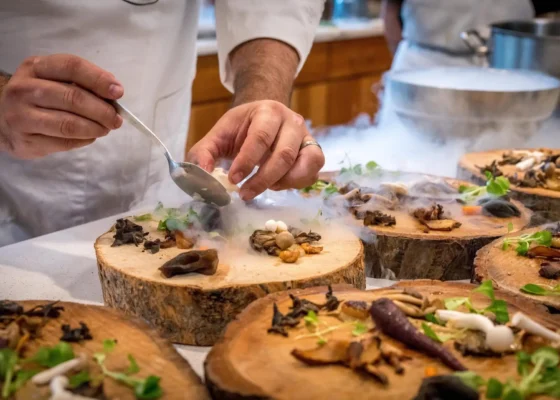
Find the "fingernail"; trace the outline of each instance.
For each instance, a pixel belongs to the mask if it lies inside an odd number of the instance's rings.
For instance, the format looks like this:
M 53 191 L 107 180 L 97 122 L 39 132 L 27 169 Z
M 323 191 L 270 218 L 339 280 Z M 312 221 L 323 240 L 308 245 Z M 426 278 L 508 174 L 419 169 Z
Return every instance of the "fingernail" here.
M 243 175 L 240 171 L 239 173 L 235 173 L 232 177 L 232 182 L 233 184 L 237 184 L 241 182 L 243 178 Z
M 254 191 L 250 190 L 243 190 L 240 192 L 240 196 L 242 200 L 246 201 L 251 200 L 256 197 L 256 193 Z
M 111 84 L 109 88 L 109 91 L 110 95 L 116 98 L 118 98 L 122 96 L 124 92 L 124 91 L 123 87 L 117 84 Z
M 114 128 L 117 129 L 121 127 L 123 122 L 123 120 L 121 116 L 119 115 L 117 115 L 115 119 Z

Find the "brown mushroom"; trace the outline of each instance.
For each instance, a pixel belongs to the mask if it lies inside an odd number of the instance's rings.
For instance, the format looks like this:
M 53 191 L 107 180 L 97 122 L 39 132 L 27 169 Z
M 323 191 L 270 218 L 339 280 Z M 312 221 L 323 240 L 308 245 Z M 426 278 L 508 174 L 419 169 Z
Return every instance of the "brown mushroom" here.
M 175 231 L 174 234 L 175 234 L 175 238 L 176 244 L 179 249 L 192 249 L 197 241 L 194 238 L 187 236 L 182 232 L 180 231 Z
M 541 246 L 535 246 L 537 247 L 530 248 L 526 254 L 529 257 L 534 257 L 552 259 L 560 259 L 560 249 L 556 249 L 551 247 Z
M 399 361 L 409 358 L 404 356 L 401 350 L 390 344 L 385 341 L 381 342 L 381 343 L 379 348 L 382 356 L 387 363 L 392 366 L 397 374 L 401 374 L 404 373 L 404 368 Z
M 216 273 L 218 265 L 218 252 L 214 249 L 210 249 L 206 250 L 194 250 L 179 254 L 179 255 L 163 264 L 159 269 L 166 278 L 170 278 L 174 276 L 195 272 L 206 275 L 212 275 Z
M 364 301 L 357 301 L 349 300 L 342 303 L 341 309 L 342 313 L 346 314 L 354 318 L 362 320 L 369 318 L 369 305 Z
M 299 251 L 295 251 L 286 250 L 279 252 L 279 258 L 285 263 L 294 263 L 298 260 L 300 255 Z
M 294 349 L 291 354 L 299 360 L 309 365 L 325 365 L 330 364 L 345 363 L 348 357 L 348 349 L 350 345 L 350 342 L 346 340 L 329 340 L 327 343 L 316 348 L 306 350 Z
M 279 233 L 278 233 L 275 238 L 275 243 L 279 248 L 281 250 L 285 250 L 287 249 L 295 243 L 295 239 L 293 235 L 289 232 L 288 231 L 284 231 Z
M 323 246 L 314 246 L 308 243 L 303 243 L 302 242 L 301 247 L 307 255 L 308 254 L 318 254 L 323 250 Z
M 364 366 L 364 371 L 365 371 L 370 375 L 372 376 L 381 383 L 381 384 L 386 385 L 388 384 L 388 380 L 387 375 L 382 372 L 381 371 L 377 366 L 370 364 Z
M 559 279 L 560 277 L 560 261 L 556 261 L 554 262 L 544 262 L 540 265 L 539 274 L 542 277 L 548 279 Z

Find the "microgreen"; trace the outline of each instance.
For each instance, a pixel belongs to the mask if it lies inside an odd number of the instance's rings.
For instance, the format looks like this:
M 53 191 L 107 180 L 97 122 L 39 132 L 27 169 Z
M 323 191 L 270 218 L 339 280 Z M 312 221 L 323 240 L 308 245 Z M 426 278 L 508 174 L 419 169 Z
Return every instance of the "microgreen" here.
M 300 190 L 303 191 L 301 192 L 308 193 L 314 191 L 318 191 L 322 192 L 327 196 L 329 196 L 333 194 L 338 193 L 338 189 L 334 183 L 328 183 L 324 181 L 318 179 L 315 183 Z
M 43 367 L 51 368 L 62 363 L 70 360 L 75 358 L 71 345 L 66 342 L 60 342 L 52 347 L 45 346 L 38 349 L 38 350 L 31 358 L 26 361 L 35 363 Z
M 445 323 L 438 319 L 436 315 L 432 313 L 429 313 L 424 316 L 424 317 L 427 321 L 432 323 L 435 324 L 443 326 L 445 325 Z
M 3 383 L 2 388 L 2 398 L 6 399 L 12 394 L 11 387 L 12 379 L 13 379 L 17 363 L 18 363 L 18 354 L 13 350 L 8 348 L 6 349 L 0 349 L 0 380 L 1 378 Z
M 481 377 L 472 371 L 454 373 L 467 385 L 477 390 L 483 386 L 486 386 L 486 398 L 491 399 L 514 400 L 522 400 L 527 399 L 533 395 L 548 395 L 556 398 L 560 398 L 560 370 L 558 367 L 560 357 L 557 350 L 551 347 L 541 347 L 535 351 L 532 355 L 524 352 L 519 352 L 516 354 L 517 362 L 517 371 L 520 378 L 516 381 L 510 379 L 506 382 L 502 382 L 495 378 L 491 378 L 486 381 Z
M 346 154 L 345 158 L 347 162 L 347 167 L 342 167 L 340 170 L 340 176 L 345 174 L 350 175 L 359 175 L 357 176 L 366 175 L 372 175 L 380 170 L 380 165 L 374 161 L 368 161 L 365 165 L 359 164 L 352 165 L 351 161 L 347 154 Z M 339 163 L 342 164 L 344 163 L 344 160 Z
M 150 221 L 152 218 L 152 214 L 150 213 L 145 213 L 147 214 L 137 215 L 139 216 L 134 216 L 134 220 L 137 221 Z
M 183 231 L 187 229 L 194 221 L 198 219 L 198 213 L 191 208 L 186 213 L 177 208 L 164 208 L 162 204 L 160 202 L 153 213 L 161 217 L 161 218 L 158 224 L 158 229 L 163 231 L 167 230 L 172 231 L 178 230 Z
M 529 283 L 531 284 L 527 284 L 520 288 L 521 292 L 533 295 L 542 296 L 551 296 L 560 295 L 560 284 L 547 288 L 543 286 L 535 284 Z
M 485 176 L 486 174 L 487 181 L 485 186 L 469 186 L 463 185 L 459 186 L 459 191 L 462 195 L 462 199 L 466 202 L 470 202 L 483 195 L 489 195 L 495 197 L 500 197 L 505 195 L 508 193 L 510 186 L 509 180 L 505 177 L 501 176 L 497 177 L 493 177 L 489 171 L 486 171 Z
M 319 322 L 319 320 L 317 314 L 312 310 L 310 310 L 306 316 L 303 319 L 308 326 L 317 327 Z
M 486 312 L 490 312 L 494 314 L 497 322 L 502 324 L 509 322 L 509 314 L 507 308 L 507 303 L 503 300 L 496 299 L 491 280 L 483 281 L 479 287 L 473 289 L 472 293 L 480 293 L 488 297 L 491 301 L 490 305 L 483 309 L 476 309 L 473 305 L 470 297 L 458 297 L 445 299 L 444 302 L 446 309 L 450 310 L 454 310 L 463 305 L 472 313 L 481 314 L 485 314 Z
M 128 354 L 129 366 L 125 372 L 118 372 L 109 370 L 105 365 L 105 361 L 108 353 L 112 351 L 116 345 L 116 341 L 108 339 L 104 341 L 104 352 L 95 353 L 93 356 L 101 369 L 103 375 L 109 377 L 134 389 L 134 392 L 137 399 L 146 400 L 156 399 L 162 396 L 163 392 L 159 384 L 160 378 L 155 376 L 151 375 L 144 379 L 130 376 L 140 371 L 140 369 L 136 361 L 132 355 Z
M 82 385 L 91 381 L 91 377 L 88 372 L 84 370 L 76 374 L 71 376 L 69 379 L 69 384 L 70 388 L 74 389 Z
M 529 249 L 532 244 L 540 245 L 550 247 L 552 242 L 552 234 L 549 230 L 544 230 L 529 234 L 525 234 L 515 237 L 508 237 L 504 238 L 502 245 L 502 249 L 506 250 L 515 244 L 517 244 L 516 251 L 519 255 L 526 255 Z
M 425 335 L 436 342 L 443 343 L 450 340 L 459 338 L 464 335 L 464 330 L 459 331 L 454 333 L 437 333 L 426 323 L 422 323 L 421 327 Z
M 352 332 L 352 335 L 355 336 L 359 336 L 366 333 L 370 329 L 368 329 L 367 325 L 362 322 L 356 322 L 354 329 Z

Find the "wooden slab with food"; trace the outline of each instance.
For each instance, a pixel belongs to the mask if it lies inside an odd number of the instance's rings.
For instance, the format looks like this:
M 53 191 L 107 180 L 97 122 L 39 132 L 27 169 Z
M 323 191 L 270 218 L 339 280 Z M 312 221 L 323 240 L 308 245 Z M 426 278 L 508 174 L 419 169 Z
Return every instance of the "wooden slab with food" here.
M 182 398 L 206 400 L 210 398 L 201 380 L 167 340 L 162 338 L 144 322 L 126 317 L 118 311 L 103 307 L 64 302 L 27 301 L 17 302 L 2 300 L 0 304 L 0 399 L 26 400 L 30 399 L 43 400 L 134 399 L 173 399 Z
M 516 150 L 496 150 L 484 152 L 466 154 L 461 159 L 458 166 L 458 177 L 479 184 L 485 181 L 487 172 L 495 177 L 502 176 L 507 177 L 511 183 L 511 196 L 535 212 L 532 224 L 536 225 L 560 220 L 560 149 L 520 149 Z
M 507 292 L 539 302 L 560 311 L 560 224 L 553 225 L 534 228 L 511 234 L 497 240 L 486 246 L 478 252 L 475 262 L 476 276 L 478 280 L 489 279 L 493 281 L 495 286 Z
M 509 198 L 509 182 L 503 178 L 491 178 L 483 187 L 452 179 L 416 174 L 380 170 L 375 164 L 370 164 L 369 168 L 358 165 L 340 172 L 322 175 L 322 180 L 306 190 L 309 194 L 324 195 L 326 207 L 337 209 L 346 208 L 367 230 L 360 235 L 364 241 L 366 258 L 366 275 L 374 278 L 412 279 L 423 278 L 447 280 L 471 279 L 474 256 L 480 248 L 508 232 L 508 227 L 515 232 L 527 227 L 532 213 L 518 202 Z
M 160 207 L 153 213 L 118 220 L 111 230 L 97 239 L 95 247 L 105 304 L 146 320 L 173 342 L 194 345 L 212 345 L 218 338 L 227 324 L 251 302 L 270 293 L 288 289 L 346 282 L 358 288 L 366 288 L 363 260 L 363 246 L 353 232 L 341 226 L 306 226 L 302 221 L 298 227 L 277 219 L 263 220 L 261 226 L 238 227 L 229 230 L 223 227 L 220 210 L 194 201 L 183 209 L 167 209 Z M 260 216 L 275 214 L 273 210 L 259 213 Z M 283 213 L 294 213 L 290 210 Z
M 205 364 L 205 379 L 211 394 L 215 399 L 395 399 L 542 399 L 560 396 L 559 348 L 560 344 L 560 320 L 535 303 L 492 288 L 490 280 L 477 285 L 424 280 L 397 283 L 391 288 L 363 291 L 346 286 L 322 287 L 272 294 L 253 303 L 229 325 L 220 341 L 210 351 Z

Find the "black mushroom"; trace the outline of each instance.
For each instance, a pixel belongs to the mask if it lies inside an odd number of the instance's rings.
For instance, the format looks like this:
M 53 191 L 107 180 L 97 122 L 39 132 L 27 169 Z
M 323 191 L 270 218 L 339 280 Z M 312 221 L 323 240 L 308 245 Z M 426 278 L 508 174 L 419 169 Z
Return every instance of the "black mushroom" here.
M 156 239 L 152 241 L 147 239 L 144 243 L 144 249 L 150 251 L 151 254 L 155 254 L 159 252 L 161 245 L 161 241 L 160 239 Z
M 0 316 L 9 315 L 19 315 L 23 314 L 23 307 L 15 302 L 6 300 L 2 300 L 1 302 L 0 300 Z
M 334 296 L 331 285 L 328 285 L 328 290 L 325 296 L 326 296 L 326 302 L 323 307 L 328 311 L 333 311 L 337 310 L 340 304 L 340 302 L 336 296 Z
M 553 262 L 545 262 L 541 263 L 539 271 L 539 275 L 544 278 L 549 279 L 559 279 L 560 277 L 560 261 L 557 261 Z
M 482 210 L 485 215 L 494 216 L 494 217 L 503 218 L 519 217 L 521 215 L 520 211 L 514 204 L 509 201 L 502 199 L 492 199 L 482 203 Z
M 531 248 L 527 251 L 526 256 L 532 258 L 542 258 L 556 260 L 560 260 L 560 249 L 558 249 L 541 245 L 537 246 Z
M 477 167 L 482 174 L 485 174 L 486 172 L 487 171 L 491 173 L 493 177 L 503 176 L 503 172 L 499 169 L 499 165 L 497 160 L 493 160 L 490 164 L 482 166 L 483 167 L 477 166 Z
M 480 397 L 479 392 L 465 384 L 459 377 L 451 375 L 440 375 L 424 379 L 418 393 L 416 395 L 412 400 L 446 400 L 450 399 L 457 400 L 478 400 Z
M 294 327 L 298 325 L 300 321 L 300 318 L 295 318 L 289 314 L 285 316 L 280 312 L 276 303 L 274 303 L 273 308 L 273 314 L 271 326 L 267 332 L 272 333 L 279 334 L 286 337 L 289 335 L 285 329 L 287 327 Z
M 412 214 L 416 219 L 430 230 L 439 231 L 450 231 L 461 226 L 461 223 L 454 220 L 444 217 L 444 211 L 443 207 L 439 204 L 435 204 L 428 208 L 418 208 L 413 210 Z
M 364 226 L 392 226 L 396 224 L 396 218 L 388 214 L 385 214 L 378 210 L 370 211 L 369 210 L 365 212 L 363 222 Z
M 61 341 L 70 342 L 80 342 L 85 340 L 89 340 L 93 339 L 90 331 L 88 326 L 84 322 L 79 322 L 80 326 L 77 328 L 72 328 L 67 324 L 62 325 L 61 330 L 62 328 L 62 336 L 60 339 Z
M 195 272 L 206 275 L 212 275 L 216 273 L 218 265 L 218 252 L 214 249 L 210 249 L 206 250 L 194 250 L 179 254 L 179 255 L 163 264 L 159 269 L 166 278 L 170 278 L 174 276 Z
M 463 371 L 467 369 L 445 348 L 418 331 L 411 323 L 403 312 L 390 300 L 386 298 L 381 298 L 373 302 L 370 308 L 370 314 L 376 326 L 380 331 L 412 348 L 439 359 L 450 368 L 456 371 Z
M 143 227 L 127 219 L 118 219 L 115 225 L 115 235 L 113 236 L 114 240 L 112 247 L 120 246 L 126 244 L 133 244 L 136 246 L 144 241 L 144 237 L 149 233 L 143 231 Z

